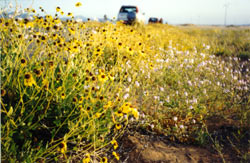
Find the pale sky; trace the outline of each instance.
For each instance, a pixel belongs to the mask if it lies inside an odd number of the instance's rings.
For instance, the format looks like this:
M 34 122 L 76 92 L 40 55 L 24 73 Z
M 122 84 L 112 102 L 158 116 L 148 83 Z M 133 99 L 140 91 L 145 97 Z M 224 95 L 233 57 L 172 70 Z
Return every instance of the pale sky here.
M 55 9 L 58 5 L 65 13 L 69 12 L 73 12 L 74 16 L 80 15 L 84 16 L 88 18 L 103 18 L 105 13 L 108 17 L 108 18 L 117 17 L 119 10 L 122 5 L 137 5 L 140 11 L 145 13 L 146 21 L 147 21 L 149 17 L 154 17 L 163 18 L 164 22 L 168 22 L 170 24 L 181 24 L 185 23 L 200 24 L 210 24 L 223 25 L 225 18 L 225 8 L 227 12 L 226 21 L 227 26 L 231 24 L 237 25 L 244 24 L 250 24 L 250 0 L 33 0 L 33 4 L 31 0 L 17 0 L 18 3 L 21 4 L 24 9 L 32 4 L 32 7 L 38 10 L 39 6 L 41 6 L 46 10 L 48 14 L 55 14 Z M 76 2 L 81 2 L 82 6 L 78 8 L 74 6 Z M 0 4 L 1 6 L 5 5 L 4 0 L 0 0 Z M 11 0 L 14 6 L 16 1 Z M 228 3 L 227 7 L 224 6 Z

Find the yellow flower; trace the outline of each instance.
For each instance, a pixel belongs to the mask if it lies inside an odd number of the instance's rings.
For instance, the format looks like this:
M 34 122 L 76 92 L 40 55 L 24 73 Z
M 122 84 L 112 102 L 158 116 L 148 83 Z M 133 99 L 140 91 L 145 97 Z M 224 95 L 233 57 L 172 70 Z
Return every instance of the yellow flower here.
M 85 157 L 82 161 L 84 163 L 89 163 L 91 161 L 90 156 L 90 154 L 88 152 Z
M 57 13 L 58 12 L 62 11 L 61 10 L 59 6 L 57 7 L 56 8 Z
M 75 30 L 72 28 L 68 28 L 68 30 L 73 36 L 75 34 Z
M 80 2 L 78 2 L 74 5 L 77 7 L 83 6 L 82 5 L 82 3 Z
M 62 90 L 62 86 L 59 86 L 57 89 L 57 91 L 61 91 Z
M 113 74 L 109 74 L 109 79 L 112 81 L 114 81 L 114 75 Z
M 123 113 L 128 114 L 131 110 L 130 104 L 131 106 L 131 104 L 127 102 L 126 103 L 122 105 L 121 109 Z
M 54 66 L 54 62 L 52 61 L 50 61 L 48 62 L 49 68 L 53 68 Z
M 120 124 L 116 124 L 116 126 L 115 126 L 117 130 L 121 129 L 122 126 Z
M 99 48 L 98 48 L 94 50 L 94 55 L 97 56 L 101 55 L 103 52 L 103 50 Z
M 61 96 L 62 99 L 65 99 L 65 93 L 62 93 Z
M 1 89 L 1 97 L 5 96 L 6 92 L 6 90 L 5 89 Z
M 69 12 L 68 15 L 69 16 L 73 16 L 73 14 Z
M 130 32 L 132 34 L 136 33 L 135 32 L 135 30 L 131 29 Z
M 88 111 L 92 110 L 92 107 L 91 106 L 87 106 L 86 110 L 87 108 L 87 112 Z
M 64 15 L 64 12 L 62 11 L 59 13 L 62 15 Z
M 122 49 L 123 47 L 123 46 L 122 42 L 119 42 L 118 45 L 118 49 Z
M 133 55 L 133 49 L 131 47 L 127 47 L 127 52 L 128 54 Z
M 49 81 L 46 79 L 45 78 L 42 82 L 43 87 L 44 87 L 47 91 L 49 87 Z
M 66 153 L 67 149 L 67 144 L 64 140 L 60 145 L 60 152 L 64 154 Z
M 139 55 L 143 57 L 146 55 L 144 51 L 142 49 L 140 52 L 139 50 Z
M 82 104 L 84 99 L 84 97 L 80 96 L 82 97 L 80 97 L 78 102 L 80 103 L 78 104 Z
M 25 24 L 27 28 L 31 28 L 34 27 L 34 23 L 32 22 L 28 22 Z
M 52 34 L 52 39 L 55 40 L 57 39 L 58 35 L 56 34 Z
M 35 76 L 40 77 L 42 74 L 42 70 L 38 69 L 34 69 L 33 72 L 37 75 Z
M 30 8 L 25 8 L 24 11 L 29 12 L 31 11 Z
M 41 43 L 42 42 L 45 42 L 46 40 L 46 36 L 42 35 L 40 38 Z
M 112 152 L 112 153 L 115 157 L 118 161 L 120 158 L 119 156 L 116 152 Z
M 115 151 L 118 147 L 118 144 L 116 140 L 112 140 L 111 143 L 113 146 Z
M 105 106 L 104 104 L 104 109 L 108 109 L 109 108 L 113 105 L 112 102 L 113 101 L 108 101 L 108 102 Z
M 21 61 L 21 66 L 25 66 L 27 63 L 26 59 L 22 58 Z
M 98 77 L 100 82 L 104 83 L 104 82 L 108 80 L 108 78 L 104 73 L 100 73 L 100 75 Z
M 32 86 L 34 84 L 35 86 L 36 83 L 31 74 L 30 73 L 26 73 L 25 75 L 24 84 L 26 86 Z
M 73 98 L 73 103 L 76 103 L 78 100 L 76 96 Z
M 138 113 L 137 109 L 133 108 L 135 109 L 132 109 L 132 113 L 135 118 L 138 119 L 139 117 L 139 111 Z
M 103 157 L 100 162 L 103 163 L 108 163 L 108 161 L 107 157 Z
M 152 70 L 154 67 L 155 66 L 151 63 L 150 62 L 149 68 Z
M 101 115 L 101 113 L 96 113 L 95 116 L 95 118 L 99 118 Z
M 119 111 L 115 112 L 116 116 L 121 117 L 123 116 L 122 110 L 117 110 Z

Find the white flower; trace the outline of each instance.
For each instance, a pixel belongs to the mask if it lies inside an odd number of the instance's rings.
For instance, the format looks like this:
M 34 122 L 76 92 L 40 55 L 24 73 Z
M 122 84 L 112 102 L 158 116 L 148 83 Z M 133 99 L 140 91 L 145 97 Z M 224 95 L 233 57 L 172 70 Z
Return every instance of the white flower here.
M 27 35 L 24 35 L 24 39 L 28 39 L 29 35 L 25 34 Z
M 154 96 L 155 101 L 156 100 L 160 100 L 160 97 L 158 96 Z
M 188 93 L 186 92 L 183 93 L 185 94 L 183 95 L 188 96 Z
M 184 129 L 184 125 L 182 125 L 178 126 L 182 129 Z
M 204 53 L 200 53 L 200 54 L 204 59 L 205 55 Z
M 194 64 L 192 63 L 194 63 L 194 59 L 190 59 L 190 63 Z
M 138 81 L 135 81 L 135 84 L 138 88 L 140 85 Z
M 195 97 L 193 100 L 193 103 L 197 103 L 197 99 Z
M 131 80 L 131 77 L 128 77 L 127 81 L 128 79 L 128 82 L 131 82 L 132 78 Z
M 176 121 L 179 119 L 175 116 L 174 118 L 173 116 L 173 120 Z
M 125 99 L 127 99 L 129 96 L 129 94 L 127 93 L 122 97 Z
M 128 92 L 130 91 L 130 88 L 126 88 L 125 91 Z
M 170 99 L 168 95 L 166 98 L 166 102 L 170 102 Z
M 150 79 L 151 75 L 150 77 L 150 73 L 149 72 L 147 77 Z
M 13 4 L 10 2 L 8 6 L 9 8 L 13 8 Z
M 84 88 L 84 89 L 88 89 L 90 86 L 89 85 L 85 85 Z
M 14 15 L 10 14 L 8 17 L 11 19 L 15 18 L 14 17 Z
M 188 85 L 192 86 L 192 82 L 190 81 L 188 81 Z
M 76 22 L 80 23 L 81 21 L 82 23 L 82 19 L 78 18 L 77 20 L 76 18 Z

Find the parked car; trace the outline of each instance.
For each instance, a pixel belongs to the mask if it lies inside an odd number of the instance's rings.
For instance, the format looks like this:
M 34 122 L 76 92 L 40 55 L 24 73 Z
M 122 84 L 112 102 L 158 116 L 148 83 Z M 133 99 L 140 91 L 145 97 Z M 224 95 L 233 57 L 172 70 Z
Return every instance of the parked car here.
M 148 23 L 161 23 L 162 24 L 163 23 L 163 19 L 161 18 L 159 19 L 155 17 L 150 17 L 148 21 Z
M 121 21 L 125 24 L 131 24 L 129 25 L 136 23 L 136 22 L 141 23 L 142 23 L 144 24 L 145 20 L 144 18 L 144 14 L 140 12 L 137 6 L 122 6 L 120 9 L 118 16 L 117 21 Z
M 159 19 L 158 21 L 158 18 L 152 17 L 150 17 L 148 21 L 148 23 L 158 23 Z

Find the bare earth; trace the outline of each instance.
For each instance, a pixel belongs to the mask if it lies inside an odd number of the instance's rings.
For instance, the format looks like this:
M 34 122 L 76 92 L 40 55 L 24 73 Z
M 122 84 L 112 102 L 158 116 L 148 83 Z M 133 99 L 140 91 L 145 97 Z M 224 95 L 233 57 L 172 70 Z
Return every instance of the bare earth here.
M 202 146 L 190 144 L 179 143 L 170 141 L 166 136 L 159 135 L 147 132 L 140 129 L 131 129 L 122 136 L 118 143 L 120 146 L 118 152 L 120 155 L 120 160 L 117 162 L 128 163 L 219 163 L 224 162 L 216 150 L 211 146 L 211 142 L 206 146 Z M 219 120 L 213 119 L 214 124 L 210 124 L 212 130 L 216 130 L 215 134 L 219 134 L 223 140 L 225 137 L 229 137 L 232 132 L 233 134 L 232 123 L 229 128 L 224 123 L 220 123 Z M 237 156 L 237 152 L 234 151 L 230 145 L 224 144 L 225 150 L 222 151 L 225 162 L 236 163 L 243 161 Z M 243 150 L 250 153 L 248 139 L 249 141 L 249 137 L 248 126 L 243 130 L 245 130 L 246 137 L 244 138 L 243 142 L 240 142 Z

